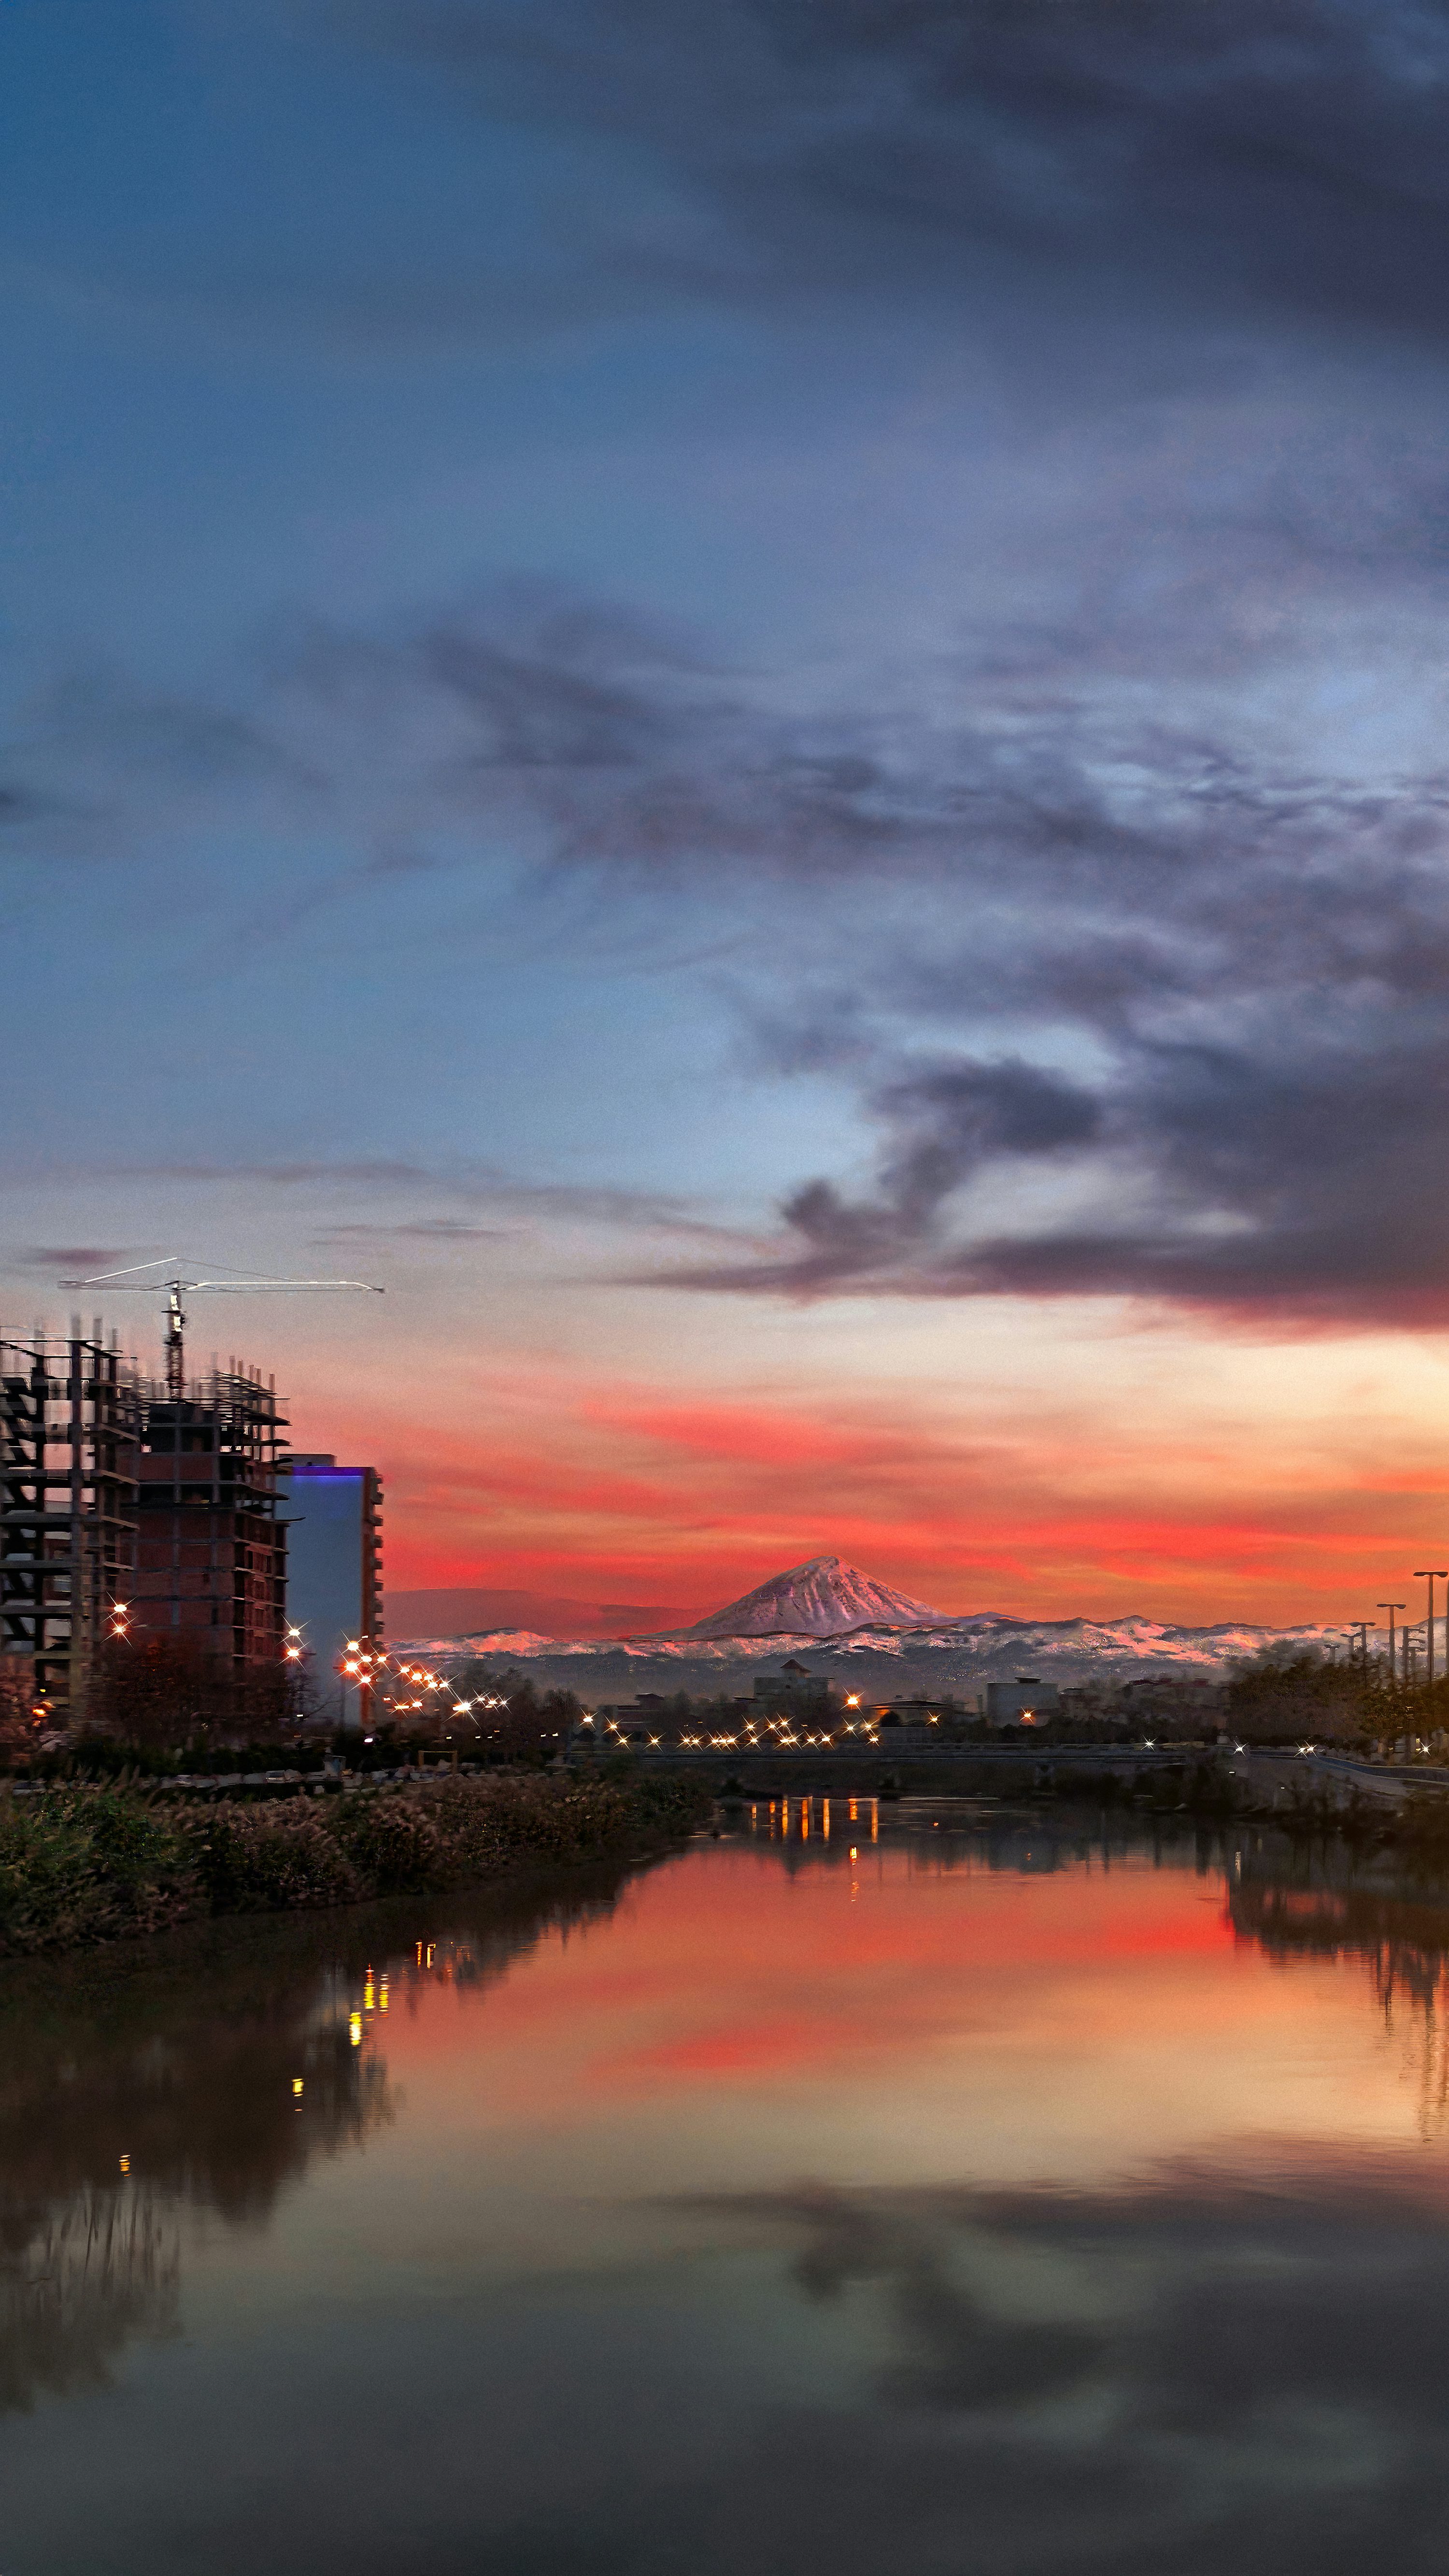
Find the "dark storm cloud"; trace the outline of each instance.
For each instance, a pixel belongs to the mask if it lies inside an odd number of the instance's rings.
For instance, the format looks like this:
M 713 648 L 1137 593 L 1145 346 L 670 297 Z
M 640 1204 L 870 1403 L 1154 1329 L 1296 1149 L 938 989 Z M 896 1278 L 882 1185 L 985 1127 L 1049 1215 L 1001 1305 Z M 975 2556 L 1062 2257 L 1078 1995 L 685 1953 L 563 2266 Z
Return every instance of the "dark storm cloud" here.
M 1233 0 L 727 0 L 705 11 L 678 0 L 567 0 L 543 13 L 519 0 L 335 0 L 323 15 L 336 30 L 428 69 L 488 113 L 592 130 L 641 146 L 712 211 L 716 229 L 598 234 L 598 263 L 707 294 L 773 296 L 792 288 L 1002 287 L 1029 268 L 1193 298 L 1219 311 L 1268 306 L 1439 335 L 1449 314 L 1449 179 L 1442 144 L 1449 89 L 1449 20 L 1432 0 L 1270 0 L 1249 11 Z
M 1251 1314 L 1289 1313 L 1342 1322 L 1432 1324 L 1449 1316 L 1449 1209 L 1435 1185 L 1435 1141 L 1449 1114 L 1449 779 L 1435 775 L 1358 785 L 1272 773 L 1197 737 L 1085 727 L 1019 692 L 1008 716 L 934 728 L 860 722 L 853 756 L 732 713 L 678 741 L 667 784 L 627 765 L 587 809 L 563 790 L 553 865 L 698 883 L 712 868 L 830 890 L 851 972 L 825 971 L 817 998 L 806 966 L 759 1015 L 761 1067 L 772 1073 L 832 1072 L 854 1083 L 882 1147 L 868 1188 L 812 1177 L 789 1196 L 776 1252 L 673 1277 L 715 1292 L 1142 1295 Z M 973 1182 L 1035 1176 L 1055 1190 L 1059 1207 L 1015 1216 L 960 1200 Z M 905 882 L 916 889 L 917 925 L 894 900 Z M 860 893 L 874 884 L 884 909 L 873 921 Z

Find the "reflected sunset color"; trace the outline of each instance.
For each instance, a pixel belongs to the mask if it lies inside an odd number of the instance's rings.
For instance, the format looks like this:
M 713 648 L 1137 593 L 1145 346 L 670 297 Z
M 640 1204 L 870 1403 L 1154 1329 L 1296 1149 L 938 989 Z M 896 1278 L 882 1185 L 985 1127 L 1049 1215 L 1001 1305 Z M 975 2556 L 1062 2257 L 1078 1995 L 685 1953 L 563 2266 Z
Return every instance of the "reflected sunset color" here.
M 766 2570 L 959 2565 L 959 2516 L 984 2515 L 1000 2563 L 1074 2575 L 1098 2565 L 1199 2567 L 1194 2549 L 1274 2546 L 1279 2568 L 1341 2563 L 1306 2553 L 1395 2528 L 1413 2557 L 1409 2454 L 1436 2459 L 1449 2208 L 1443 2009 L 1449 1894 L 1390 1883 L 1381 1866 L 1248 1833 L 1225 1840 L 1005 1814 L 968 1801 L 742 1803 L 730 1830 L 650 1869 L 300 1923 L 221 1927 L 151 1945 L 144 1971 L 122 1960 L 10 1981 L 0 2131 L 6 2576 L 190 2576 L 191 2569 L 382 2570 L 672 2568 L 734 2569 L 744 2545 Z

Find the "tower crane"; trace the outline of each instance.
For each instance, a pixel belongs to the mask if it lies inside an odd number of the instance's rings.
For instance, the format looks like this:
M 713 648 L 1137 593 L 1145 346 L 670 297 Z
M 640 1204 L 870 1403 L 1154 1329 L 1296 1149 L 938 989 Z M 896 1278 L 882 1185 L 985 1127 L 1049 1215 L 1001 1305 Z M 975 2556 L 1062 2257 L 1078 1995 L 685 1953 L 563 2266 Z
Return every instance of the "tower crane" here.
M 164 1290 L 167 1298 L 165 1344 L 167 1397 L 178 1402 L 184 1396 L 184 1338 L 187 1316 L 182 1300 L 198 1293 L 297 1293 L 350 1290 L 380 1294 L 386 1292 L 374 1284 L 339 1278 L 320 1279 L 241 1273 L 227 1279 L 192 1275 L 183 1267 L 183 1256 L 173 1254 L 107 1274 L 62 1279 L 58 1285 L 72 1289 L 104 1285 L 119 1293 L 154 1293 Z M 139 1273 L 160 1270 L 167 1274 L 159 1279 L 139 1277 Z

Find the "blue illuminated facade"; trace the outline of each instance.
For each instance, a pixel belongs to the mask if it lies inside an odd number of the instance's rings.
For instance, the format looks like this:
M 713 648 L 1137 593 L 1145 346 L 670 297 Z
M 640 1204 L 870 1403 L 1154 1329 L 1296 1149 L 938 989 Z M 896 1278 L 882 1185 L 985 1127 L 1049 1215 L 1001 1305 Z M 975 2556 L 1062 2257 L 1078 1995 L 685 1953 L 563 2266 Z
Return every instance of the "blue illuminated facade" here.
M 350 1641 L 380 1642 L 383 1634 L 381 1479 L 372 1467 L 339 1466 L 331 1454 L 290 1456 L 279 1479 L 280 1511 L 288 1521 L 287 1620 L 300 1631 L 312 1713 L 323 1723 L 365 1724 L 370 1716 L 370 1691 L 337 1672 Z

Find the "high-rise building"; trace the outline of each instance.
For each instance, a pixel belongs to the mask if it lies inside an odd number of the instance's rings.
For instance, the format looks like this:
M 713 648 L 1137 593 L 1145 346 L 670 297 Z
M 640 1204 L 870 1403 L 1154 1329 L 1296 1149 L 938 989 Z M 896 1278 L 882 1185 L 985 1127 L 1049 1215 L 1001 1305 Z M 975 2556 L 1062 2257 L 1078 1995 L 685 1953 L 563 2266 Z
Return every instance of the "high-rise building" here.
M 288 1524 L 288 1625 L 298 1629 L 319 1713 L 346 1723 L 365 1723 L 371 1713 L 371 1691 L 363 1677 L 351 1680 L 340 1670 L 350 1643 L 379 1647 L 384 1635 L 382 1564 L 382 1479 L 373 1467 L 339 1466 L 333 1454 L 295 1452 L 284 1461 L 279 1489 Z

